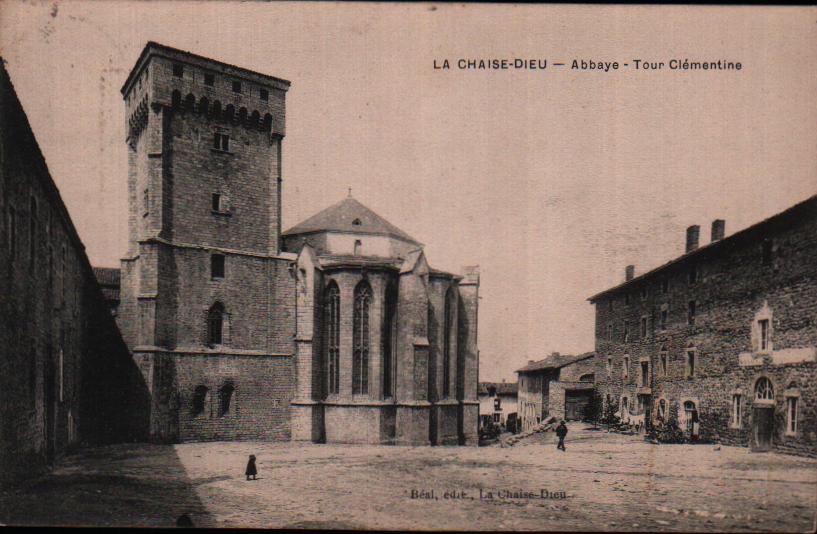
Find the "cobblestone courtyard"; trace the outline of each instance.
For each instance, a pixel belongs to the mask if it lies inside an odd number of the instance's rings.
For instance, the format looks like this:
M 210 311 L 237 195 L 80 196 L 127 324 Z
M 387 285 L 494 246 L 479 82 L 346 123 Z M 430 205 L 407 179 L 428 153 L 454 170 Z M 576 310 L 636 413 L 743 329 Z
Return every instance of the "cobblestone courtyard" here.
M 579 529 L 602 530 L 782 531 L 801 532 L 813 530 L 817 505 L 817 460 L 770 454 L 750 454 L 747 449 L 706 445 L 650 445 L 635 437 L 585 430 L 584 425 L 572 425 L 565 453 L 557 450 L 553 433 L 533 435 L 511 448 L 417 448 L 276 443 L 206 443 L 175 445 L 122 445 L 86 450 L 65 458 L 52 474 L 0 492 L 0 522 L 7 524 L 113 525 L 173 526 L 178 515 L 189 513 L 195 525 L 220 527 L 523 530 Z M 248 454 L 258 456 L 259 479 L 247 482 L 242 474 Z

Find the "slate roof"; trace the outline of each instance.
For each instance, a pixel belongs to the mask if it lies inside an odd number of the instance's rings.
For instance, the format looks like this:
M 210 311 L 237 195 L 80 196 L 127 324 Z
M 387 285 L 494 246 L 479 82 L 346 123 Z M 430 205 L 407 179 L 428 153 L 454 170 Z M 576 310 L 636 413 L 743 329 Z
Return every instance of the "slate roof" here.
M 607 289 L 591 296 L 587 300 L 594 303 L 603 297 L 627 287 L 631 287 L 663 270 L 668 269 L 672 266 L 693 258 L 697 258 L 729 249 L 743 242 L 763 236 L 766 231 L 772 229 L 776 226 L 786 225 L 788 221 L 817 217 L 817 195 L 814 195 L 787 209 L 729 236 L 699 247 L 629 280 Z
M 401 239 L 419 245 L 419 242 L 352 197 L 351 196 L 323 210 L 291 228 L 282 234 L 286 236 L 319 232 L 323 231 L 380 235 Z M 352 224 L 356 220 L 360 221 L 359 225 Z
M 541 360 L 536 361 L 516 371 L 518 373 L 538 371 L 548 369 L 558 369 L 567 365 L 593 357 L 596 354 L 593 352 L 589 352 L 578 355 L 571 355 L 553 354 Z
M 120 297 L 120 269 L 116 268 L 93 267 L 93 272 L 99 285 L 105 300 L 110 301 L 118 301 Z
M 517 395 L 518 389 L 518 384 L 515 382 L 479 382 L 478 387 L 478 394 L 489 394 L 489 389 L 491 386 L 495 387 L 496 393 L 498 395 Z

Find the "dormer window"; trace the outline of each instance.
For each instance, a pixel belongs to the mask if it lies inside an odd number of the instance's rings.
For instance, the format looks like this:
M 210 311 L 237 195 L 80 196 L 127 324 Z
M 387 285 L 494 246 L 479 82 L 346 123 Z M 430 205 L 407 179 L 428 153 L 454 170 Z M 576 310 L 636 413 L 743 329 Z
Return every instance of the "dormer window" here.
M 237 93 L 241 93 L 242 91 L 241 82 L 239 81 L 233 81 L 232 84 L 232 88 L 233 92 Z
M 214 86 L 214 75 L 209 73 L 205 73 L 204 76 L 204 84 L 207 86 Z
M 183 78 L 184 68 L 182 64 L 175 63 L 177 64 L 173 64 L 173 76 L 176 77 Z
M 260 99 L 263 101 L 268 101 L 269 95 L 268 90 L 263 88 L 261 88 L 259 92 Z

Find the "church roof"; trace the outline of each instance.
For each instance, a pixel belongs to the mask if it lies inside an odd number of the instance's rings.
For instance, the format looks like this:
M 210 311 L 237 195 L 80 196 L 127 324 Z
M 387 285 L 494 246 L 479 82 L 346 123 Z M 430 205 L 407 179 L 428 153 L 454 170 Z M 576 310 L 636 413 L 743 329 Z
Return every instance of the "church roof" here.
M 419 245 L 419 242 L 349 195 L 349 197 L 323 210 L 284 232 L 284 236 L 326 231 L 335 232 L 356 233 L 387 236 L 411 242 Z

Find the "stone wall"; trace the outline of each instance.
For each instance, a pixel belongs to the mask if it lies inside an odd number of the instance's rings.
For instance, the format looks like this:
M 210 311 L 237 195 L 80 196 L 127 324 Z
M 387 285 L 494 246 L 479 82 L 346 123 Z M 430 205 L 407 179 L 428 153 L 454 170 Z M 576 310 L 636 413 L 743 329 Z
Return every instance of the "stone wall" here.
M 140 438 L 146 429 L 146 390 L 122 340 L 98 286 L 80 240 L 53 181 L 5 68 L 0 65 L 0 250 L 0 337 L 3 341 L 0 362 L 0 480 L 6 481 L 42 471 L 67 449 L 78 445 Z
M 661 399 L 679 406 L 683 421 L 685 401 L 694 402 L 701 419 L 701 438 L 745 445 L 750 441 L 756 383 L 760 377 L 768 377 L 774 385 L 775 426 L 772 447 L 782 451 L 817 455 L 817 362 L 815 356 L 817 333 L 817 202 L 814 197 L 765 222 L 692 254 L 596 299 L 596 379 L 603 396 L 609 395 L 616 404 L 626 395 L 632 408 L 639 394 L 650 395 L 654 408 Z M 798 431 L 786 433 L 786 397 L 799 395 Z M 769 346 L 764 350 L 759 343 L 759 322 L 762 318 L 769 321 Z M 733 395 L 741 395 L 741 421 L 732 421 Z M 641 384 L 640 362 L 649 365 L 649 384 Z M 623 378 L 624 356 L 630 357 L 629 377 Z M 687 359 L 694 354 L 695 372 L 690 376 Z M 629 339 L 624 341 L 624 320 L 629 324 Z M 646 318 L 646 332 L 642 336 L 640 320 Z M 695 302 L 693 320 L 689 320 L 691 301 Z M 661 355 L 666 354 L 666 373 Z M 612 324 L 612 340 L 607 328 Z M 609 357 L 613 368 L 606 368 Z

